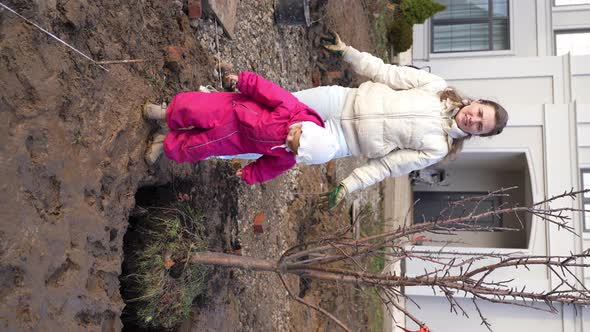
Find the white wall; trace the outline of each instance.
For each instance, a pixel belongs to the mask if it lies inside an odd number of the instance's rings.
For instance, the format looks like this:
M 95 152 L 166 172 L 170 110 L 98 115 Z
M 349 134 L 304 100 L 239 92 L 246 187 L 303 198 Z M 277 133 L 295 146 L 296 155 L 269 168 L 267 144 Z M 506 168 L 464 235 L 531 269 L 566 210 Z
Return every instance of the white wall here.
M 499 332 L 546 332 L 573 331 L 566 329 L 562 321 L 563 316 L 573 319 L 574 313 L 570 306 L 564 311 L 554 314 L 536 310 L 498 304 L 478 302 L 479 308 L 492 325 L 492 330 Z M 468 311 L 469 318 L 451 313 L 448 301 L 443 297 L 436 298 L 432 297 L 413 296 L 412 298 L 422 309 L 417 308 L 411 301 L 406 301 L 408 309 L 420 319 L 424 320 L 432 331 L 473 332 L 489 332 L 488 328 L 482 325 L 477 312 L 470 299 L 459 299 L 458 302 Z M 408 323 L 408 329 L 417 330 L 416 326 Z
M 584 29 L 590 27 L 590 5 L 584 5 L 560 6 L 552 7 L 552 22 L 553 30 L 561 30 Z
M 490 140 L 475 140 L 467 144 L 466 151 L 499 151 L 512 149 L 526 151 L 529 164 L 530 179 L 533 196 L 525 199 L 534 200 L 578 187 L 579 165 L 590 165 L 590 60 L 590 56 L 560 57 L 548 56 L 554 53 L 554 31 L 585 28 L 590 28 L 590 5 L 563 7 L 552 7 L 552 0 L 511 0 L 512 47 L 510 51 L 435 55 L 429 54 L 430 30 L 429 23 L 414 28 L 413 63 L 418 66 L 431 66 L 432 72 L 443 77 L 466 94 L 475 97 L 484 97 L 502 102 L 510 114 L 509 126 L 503 134 Z M 484 308 L 493 324 L 494 331 L 589 331 L 590 313 L 589 309 L 580 310 L 584 323 L 569 307 L 558 316 L 516 308 L 512 309 L 488 304 Z M 570 234 L 559 231 L 553 226 L 538 227 L 538 221 L 532 220 L 533 232 L 529 249 L 531 254 L 565 254 L 590 247 L 590 235 L 586 236 L 584 242 Z M 429 325 L 433 330 L 446 331 L 452 326 L 453 331 L 487 331 L 477 321 L 477 313 L 471 312 L 472 319 L 468 320 L 449 314 L 445 298 L 429 296 L 421 298 L 423 318 L 428 318 Z M 538 286 L 550 287 L 557 281 L 548 279 L 546 272 L 539 271 L 526 278 Z M 570 224 L 580 231 L 580 216 L 573 213 Z M 410 263 L 406 266 L 409 271 L 419 271 L 425 267 Z M 563 206 L 576 207 L 571 201 L 563 201 L 552 208 Z M 520 271 L 514 274 L 521 278 L 527 274 Z M 586 274 L 586 278 L 590 282 L 590 275 Z M 419 314 L 421 310 L 411 310 Z
M 573 56 L 572 59 L 572 96 L 575 101 L 580 104 L 585 104 L 579 111 L 586 113 L 590 112 L 590 107 L 586 106 L 590 103 L 590 55 L 586 55 L 582 56 Z

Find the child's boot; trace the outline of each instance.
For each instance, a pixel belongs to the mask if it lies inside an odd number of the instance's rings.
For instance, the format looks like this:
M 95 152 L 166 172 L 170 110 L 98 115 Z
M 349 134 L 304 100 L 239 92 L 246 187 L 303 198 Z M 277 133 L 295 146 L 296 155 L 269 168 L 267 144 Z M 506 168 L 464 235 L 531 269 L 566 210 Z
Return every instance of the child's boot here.
M 165 119 L 166 117 L 166 112 L 167 108 L 165 103 L 162 103 L 162 105 L 157 105 L 149 103 L 148 103 L 144 105 L 143 114 L 143 116 L 148 119 L 161 120 Z
M 163 143 L 166 136 L 163 131 L 159 131 L 153 136 L 151 144 L 147 148 L 145 156 L 145 161 L 150 165 L 155 164 L 158 159 L 163 152 L 164 151 L 163 147 Z

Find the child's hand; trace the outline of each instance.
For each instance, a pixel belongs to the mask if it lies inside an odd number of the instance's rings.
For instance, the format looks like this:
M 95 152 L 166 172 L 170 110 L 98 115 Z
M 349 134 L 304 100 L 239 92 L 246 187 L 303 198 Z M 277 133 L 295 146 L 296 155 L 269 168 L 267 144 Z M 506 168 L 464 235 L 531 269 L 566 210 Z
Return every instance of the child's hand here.
M 226 73 L 222 78 L 222 85 L 225 91 L 235 91 L 238 79 L 238 75 Z
M 235 175 L 236 173 L 236 176 L 241 177 L 242 177 L 243 170 L 244 169 L 240 168 L 236 171 Z

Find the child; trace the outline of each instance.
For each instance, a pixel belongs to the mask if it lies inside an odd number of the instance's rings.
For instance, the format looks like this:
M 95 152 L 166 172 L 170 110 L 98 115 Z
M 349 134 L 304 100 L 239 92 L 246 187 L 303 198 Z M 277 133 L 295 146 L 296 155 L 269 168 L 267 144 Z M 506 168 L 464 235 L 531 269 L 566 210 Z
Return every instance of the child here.
M 248 153 L 258 153 L 262 156 L 236 173 L 250 184 L 267 181 L 279 175 L 294 166 L 297 161 L 307 164 L 320 164 L 331 160 L 339 148 L 337 141 L 325 130 L 322 118 L 313 110 L 301 102 L 290 93 L 271 82 L 251 72 L 241 72 L 237 78 L 236 87 L 239 93 L 225 92 L 210 93 L 198 92 L 187 92 L 176 95 L 167 109 L 156 105 L 148 104 L 143 112 L 146 117 L 154 119 L 165 119 L 170 130 L 165 136 L 156 136 L 145 158 L 150 163 L 154 163 L 163 150 L 167 157 L 178 162 L 194 162 L 217 156 L 237 155 Z

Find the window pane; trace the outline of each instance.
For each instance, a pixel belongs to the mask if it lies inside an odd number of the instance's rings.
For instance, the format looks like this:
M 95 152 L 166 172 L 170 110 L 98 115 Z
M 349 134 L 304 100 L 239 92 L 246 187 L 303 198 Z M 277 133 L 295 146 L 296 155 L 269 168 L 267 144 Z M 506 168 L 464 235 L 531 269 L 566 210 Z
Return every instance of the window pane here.
M 586 4 L 590 4 L 590 0 L 555 0 L 555 4 L 556 6 L 567 5 Z
M 463 18 L 486 17 L 489 15 L 489 0 L 436 0 L 441 4 L 445 5 L 447 9 L 441 12 L 437 13 L 434 17 L 436 19 L 450 19 Z
M 590 32 L 577 32 L 573 33 L 556 33 L 556 55 L 563 55 L 569 52 L 573 55 L 583 55 L 590 54 Z
M 495 20 L 492 25 L 493 33 L 493 50 L 502 50 L 509 49 L 508 20 Z
M 459 24 L 438 26 L 434 26 L 434 43 L 433 47 L 435 52 L 477 51 L 489 49 L 489 33 L 488 24 L 476 23 L 478 24 Z
M 508 0 L 494 0 L 493 3 L 493 15 L 496 17 L 507 17 L 508 15 Z
M 586 230 L 590 230 L 590 212 L 584 212 L 584 222 L 585 228 Z M 590 211 L 590 204 L 584 204 L 584 210 L 589 211 Z

